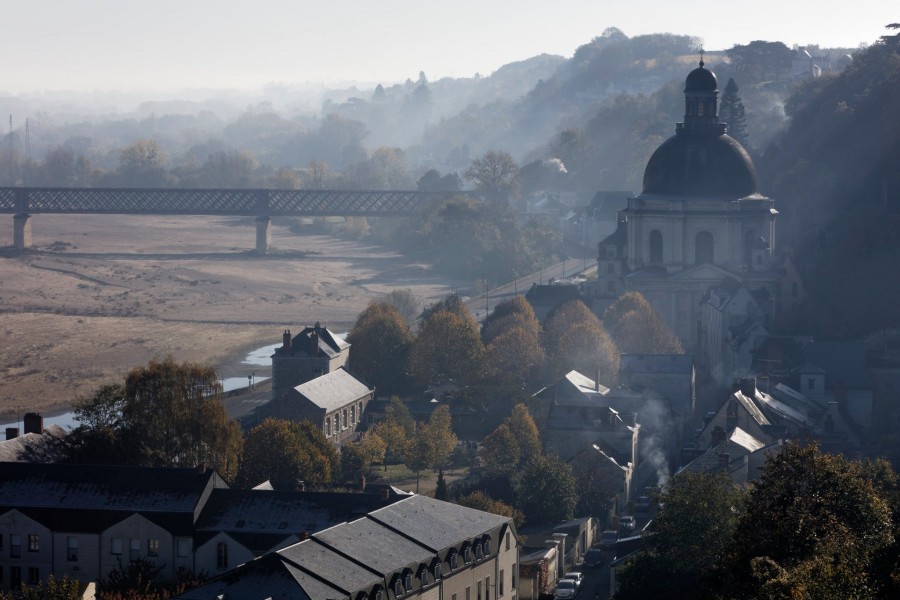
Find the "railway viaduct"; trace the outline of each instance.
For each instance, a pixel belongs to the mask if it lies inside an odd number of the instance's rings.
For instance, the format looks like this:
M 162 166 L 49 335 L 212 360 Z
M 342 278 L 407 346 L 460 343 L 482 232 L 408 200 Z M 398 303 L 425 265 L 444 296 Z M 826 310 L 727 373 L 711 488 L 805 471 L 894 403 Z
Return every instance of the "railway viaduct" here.
M 279 216 L 322 217 L 397 217 L 408 216 L 427 205 L 461 195 L 473 196 L 473 192 L 440 192 L 356 190 L 212 189 L 156 188 L 60 188 L 35 187 L 0 187 L 0 214 L 13 214 L 13 245 L 19 249 L 28 249 L 32 243 L 32 219 L 35 214 L 88 214 L 253 216 L 256 223 L 256 253 L 263 255 L 269 251 L 271 236 L 271 218 Z

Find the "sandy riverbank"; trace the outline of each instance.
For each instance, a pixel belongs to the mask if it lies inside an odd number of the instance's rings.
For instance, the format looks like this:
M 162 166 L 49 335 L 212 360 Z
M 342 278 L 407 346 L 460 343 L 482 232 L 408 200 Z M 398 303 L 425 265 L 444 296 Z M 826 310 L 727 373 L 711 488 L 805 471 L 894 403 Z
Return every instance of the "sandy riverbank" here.
M 317 234 L 297 235 L 277 223 L 273 228 L 273 255 L 259 258 L 251 253 L 255 232 L 252 220 L 235 218 L 84 216 L 37 215 L 33 219 L 34 251 L 22 252 L 6 247 L 0 250 L 0 416 L 15 413 L 17 407 L 49 413 L 88 397 L 103 383 L 122 381 L 128 370 L 169 354 L 180 360 L 212 363 L 238 376 L 245 353 L 264 345 L 278 343 L 285 328 L 296 330 L 319 320 L 335 330 L 346 330 L 370 300 L 395 288 L 410 288 L 423 304 L 431 303 L 462 282 L 449 282 L 431 272 L 428 267 L 383 248 Z M 0 243 L 11 240 L 11 219 L 0 227 Z

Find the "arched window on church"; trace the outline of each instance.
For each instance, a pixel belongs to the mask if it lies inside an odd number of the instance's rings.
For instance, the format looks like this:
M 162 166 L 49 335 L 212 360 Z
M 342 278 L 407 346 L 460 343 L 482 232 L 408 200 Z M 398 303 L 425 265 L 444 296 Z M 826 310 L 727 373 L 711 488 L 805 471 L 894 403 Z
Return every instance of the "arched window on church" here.
M 649 237 L 649 262 L 652 264 L 658 264 L 663 262 L 663 237 L 661 232 L 657 230 L 651 230 Z
M 705 103 L 701 100 L 698 104 L 698 116 L 702 117 L 704 114 Z
M 711 233 L 704 231 L 697 234 L 695 240 L 695 264 L 712 263 L 714 255 L 713 250 L 713 237 Z

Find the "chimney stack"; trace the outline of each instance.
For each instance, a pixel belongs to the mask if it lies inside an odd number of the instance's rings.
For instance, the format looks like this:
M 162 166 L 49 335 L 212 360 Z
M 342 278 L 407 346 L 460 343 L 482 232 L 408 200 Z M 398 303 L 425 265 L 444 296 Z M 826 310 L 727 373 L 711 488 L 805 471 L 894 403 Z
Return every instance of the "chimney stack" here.
M 599 392 L 600 390 L 600 376 L 601 372 L 599 368 L 597 368 L 595 374 L 595 392 Z
M 24 434 L 32 433 L 36 433 L 40 434 L 43 433 L 43 418 L 39 413 L 29 412 L 24 415 Z
M 730 453 L 719 453 L 719 468 L 722 470 L 727 470 L 730 462 Z
M 18 437 L 19 431 L 18 427 L 6 427 L 6 441 L 14 439 Z
M 285 330 L 283 334 L 283 349 L 286 353 L 290 351 L 292 343 L 290 330 Z
M 747 377 L 741 381 L 741 391 L 745 397 L 754 398 L 756 394 L 756 379 Z
M 314 356 L 319 354 L 319 338 L 318 334 L 315 330 L 310 333 L 308 338 L 309 340 L 308 355 Z

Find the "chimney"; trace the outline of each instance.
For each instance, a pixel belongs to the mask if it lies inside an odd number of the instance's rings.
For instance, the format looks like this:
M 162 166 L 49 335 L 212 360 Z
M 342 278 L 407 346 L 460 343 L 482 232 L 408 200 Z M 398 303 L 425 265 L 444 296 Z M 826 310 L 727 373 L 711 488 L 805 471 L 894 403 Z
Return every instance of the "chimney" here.
M 24 434 L 32 433 L 36 433 L 40 434 L 43 433 L 43 418 L 39 413 L 29 412 L 24 415 Z
M 285 330 L 283 334 L 283 348 L 285 355 L 290 352 L 292 343 L 290 330 Z
M 6 427 L 6 441 L 14 439 L 18 436 L 19 432 L 18 427 Z
M 741 381 L 741 391 L 745 397 L 754 398 L 756 394 L 756 378 L 746 378 Z
M 318 334 L 315 330 L 310 333 L 309 337 L 308 354 L 312 356 L 318 355 L 319 351 L 319 338 Z
M 601 373 L 599 368 L 596 369 L 595 378 L 595 392 L 599 392 L 600 390 L 600 375 Z
M 719 468 L 722 470 L 727 470 L 730 462 L 730 453 L 719 453 Z

